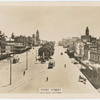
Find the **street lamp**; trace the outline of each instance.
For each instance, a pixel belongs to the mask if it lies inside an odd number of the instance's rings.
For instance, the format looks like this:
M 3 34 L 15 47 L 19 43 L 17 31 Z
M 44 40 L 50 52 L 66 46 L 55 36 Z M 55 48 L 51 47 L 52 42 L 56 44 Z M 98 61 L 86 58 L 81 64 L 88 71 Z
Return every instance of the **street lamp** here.
M 37 60 L 37 49 L 36 51 L 36 62 Z
M 14 56 L 10 55 L 10 86 L 12 83 L 12 57 Z
M 26 69 L 24 70 L 28 70 L 28 51 L 26 51 Z
M 80 58 L 81 70 L 82 68 L 82 56 L 83 58 L 82 50 L 84 46 L 82 44 L 79 46 L 80 52 Z
M 80 57 L 80 58 L 81 70 L 82 68 L 82 57 Z

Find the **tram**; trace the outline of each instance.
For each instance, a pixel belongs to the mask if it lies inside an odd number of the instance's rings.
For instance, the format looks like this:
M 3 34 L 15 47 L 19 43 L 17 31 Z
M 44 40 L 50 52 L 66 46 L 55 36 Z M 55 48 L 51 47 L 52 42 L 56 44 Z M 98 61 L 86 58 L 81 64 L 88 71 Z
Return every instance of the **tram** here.
M 51 68 L 55 67 L 55 61 L 52 59 L 50 59 L 48 65 L 48 69 L 53 69 Z

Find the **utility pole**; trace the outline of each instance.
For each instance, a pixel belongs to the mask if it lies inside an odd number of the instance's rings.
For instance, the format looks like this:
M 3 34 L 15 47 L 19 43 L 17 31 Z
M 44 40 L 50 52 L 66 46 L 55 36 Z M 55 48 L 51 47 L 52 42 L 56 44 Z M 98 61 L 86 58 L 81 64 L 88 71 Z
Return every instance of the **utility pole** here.
M 24 70 L 28 70 L 28 51 L 26 51 L 26 69 Z
M 36 62 L 37 60 L 37 49 L 36 51 Z
M 80 58 L 81 66 L 81 70 L 82 68 L 82 58 Z
M 12 56 L 10 56 L 10 86 L 12 83 Z

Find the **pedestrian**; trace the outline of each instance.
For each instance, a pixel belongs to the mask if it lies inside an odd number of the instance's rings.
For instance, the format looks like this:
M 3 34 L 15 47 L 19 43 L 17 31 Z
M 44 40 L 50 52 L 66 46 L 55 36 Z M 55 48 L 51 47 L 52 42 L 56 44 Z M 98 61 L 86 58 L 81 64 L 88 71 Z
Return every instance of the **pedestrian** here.
M 48 80 L 48 76 L 46 79 L 46 83 Z
M 86 79 L 84 79 L 83 83 L 86 84 Z
M 78 81 L 80 82 L 81 76 L 80 74 L 79 77 Z
M 64 68 L 66 68 L 66 64 L 65 63 Z
M 23 76 L 24 76 L 26 72 L 25 71 L 24 69 Z

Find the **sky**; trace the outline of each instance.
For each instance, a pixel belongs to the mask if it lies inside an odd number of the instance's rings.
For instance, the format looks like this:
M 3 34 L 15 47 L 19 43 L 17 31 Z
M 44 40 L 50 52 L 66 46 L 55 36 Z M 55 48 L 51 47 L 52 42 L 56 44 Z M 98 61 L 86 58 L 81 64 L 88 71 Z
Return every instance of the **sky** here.
M 76 37 L 80 37 L 80 36 L 85 34 L 85 30 L 88 25 L 89 29 L 90 35 L 97 37 L 99 37 L 100 35 L 100 6 L 79 6 L 0 6 L 0 30 L 5 33 L 5 35 L 9 36 L 10 37 L 13 32 L 15 35 L 16 36 L 20 35 L 31 36 L 36 33 L 37 29 L 39 30 L 40 35 L 40 39 L 46 40 L 50 40 L 57 41 L 63 39 L 61 38 Z

